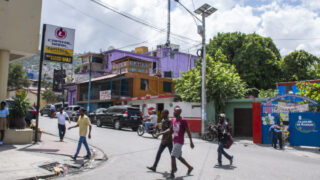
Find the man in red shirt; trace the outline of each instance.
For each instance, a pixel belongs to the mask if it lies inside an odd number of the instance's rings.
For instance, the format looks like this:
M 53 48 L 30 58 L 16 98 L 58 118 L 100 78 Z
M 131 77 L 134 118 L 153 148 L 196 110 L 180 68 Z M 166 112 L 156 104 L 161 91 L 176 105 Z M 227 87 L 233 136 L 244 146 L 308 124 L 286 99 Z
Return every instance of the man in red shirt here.
M 175 178 L 174 174 L 177 170 L 176 163 L 176 158 L 180 160 L 182 163 L 188 167 L 187 175 L 191 175 L 190 174 L 193 169 L 194 168 L 190 165 L 188 163 L 182 156 L 182 147 L 184 143 L 184 135 L 186 131 L 190 140 L 190 146 L 193 150 L 194 146 L 189 127 L 187 121 L 180 116 L 182 111 L 180 108 L 175 108 L 174 113 L 175 118 L 172 121 L 171 127 L 168 130 L 158 134 L 158 136 L 163 134 L 172 133 L 173 135 L 173 143 L 174 141 L 173 149 L 171 155 L 172 168 L 171 171 L 171 178 Z

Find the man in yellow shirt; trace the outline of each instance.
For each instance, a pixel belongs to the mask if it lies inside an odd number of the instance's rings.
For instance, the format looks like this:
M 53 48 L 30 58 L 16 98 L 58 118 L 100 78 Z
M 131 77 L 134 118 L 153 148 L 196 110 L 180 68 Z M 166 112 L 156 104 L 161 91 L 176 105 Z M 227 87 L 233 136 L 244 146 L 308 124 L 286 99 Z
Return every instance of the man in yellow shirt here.
M 68 130 L 72 129 L 73 128 L 79 127 L 79 132 L 80 138 L 78 144 L 77 150 L 75 155 L 74 155 L 73 159 L 76 160 L 77 157 L 81 148 L 82 143 L 83 143 L 86 149 L 87 153 L 88 154 L 84 157 L 89 159 L 91 155 L 89 147 L 87 143 L 86 137 L 87 133 L 88 125 L 89 127 L 89 132 L 88 137 L 90 140 L 91 136 L 91 130 L 92 128 L 91 123 L 89 119 L 84 113 L 85 110 L 82 108 L 79 110 L 80 114 L 79 118 L 77 122 L 77 125 L 69 127 Z

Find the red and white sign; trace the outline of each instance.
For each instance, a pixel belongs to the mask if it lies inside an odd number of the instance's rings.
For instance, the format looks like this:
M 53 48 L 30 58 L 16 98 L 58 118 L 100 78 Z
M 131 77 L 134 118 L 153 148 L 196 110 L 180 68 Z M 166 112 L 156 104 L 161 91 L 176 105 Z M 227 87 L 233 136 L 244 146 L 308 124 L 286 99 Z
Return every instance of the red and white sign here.
M 148 110 L 148 114 L 151 115 L 152 115 L 152 112 L 156 109 L 153 107 L 149 107 Z
M 64 28 L 60 27 L 56 28 L 55 32 L 55 36 L 59 39 L 65 39 L 67 36 L 67 32 Z
M 106 100 L 110 100 L 111 98 L 111 90 L 108 90 L 104 91 L 100 91 L 100 100 L 105 101 Z

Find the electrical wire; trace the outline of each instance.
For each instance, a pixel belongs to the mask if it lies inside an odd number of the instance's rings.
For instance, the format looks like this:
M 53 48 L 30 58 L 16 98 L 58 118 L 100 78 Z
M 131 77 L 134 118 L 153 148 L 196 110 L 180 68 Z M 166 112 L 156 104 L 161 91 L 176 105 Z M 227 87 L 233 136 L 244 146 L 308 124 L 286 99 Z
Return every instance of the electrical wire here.
M 127 13 L 121 12 L 116 9 L 111 7 L 111 6 L 96 0 L 89 0 L 92 2 L 113 12 L 118 14 L 135 22 L 143 25 L 157 31 L 162 33 L 166 33 L 166 30 L 155 26 L 144 21 L 143 21 L 136 17 Z M 182 41 L 187 42 L 184 40 L 187 40 L 195 42 L 200 42 L 198 41 L 193 39 L 180 35 L 174 33 L 170 33 L 174 36 L 181 38 L 180 41 Z

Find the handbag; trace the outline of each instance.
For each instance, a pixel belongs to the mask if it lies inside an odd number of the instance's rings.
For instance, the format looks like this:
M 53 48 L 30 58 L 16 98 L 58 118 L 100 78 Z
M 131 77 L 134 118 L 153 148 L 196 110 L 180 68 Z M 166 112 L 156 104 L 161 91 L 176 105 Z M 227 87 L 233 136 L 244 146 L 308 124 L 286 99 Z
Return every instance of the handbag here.
M 234 141 L 232 136 L 230 135 L 232 134 L 228 134 L 227 137 L 226 143 L 224 144 L 224 148 L 229 149 L 232 145 Z

